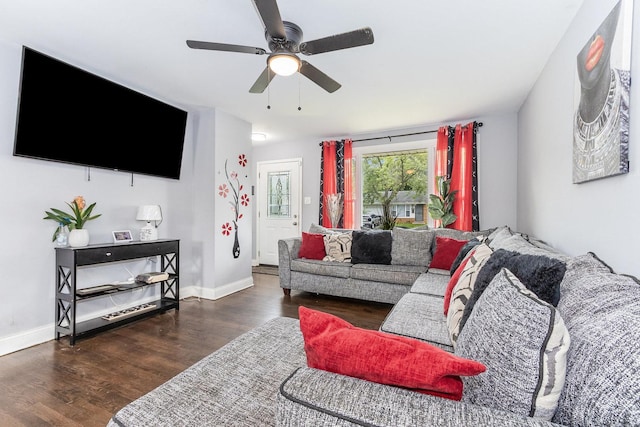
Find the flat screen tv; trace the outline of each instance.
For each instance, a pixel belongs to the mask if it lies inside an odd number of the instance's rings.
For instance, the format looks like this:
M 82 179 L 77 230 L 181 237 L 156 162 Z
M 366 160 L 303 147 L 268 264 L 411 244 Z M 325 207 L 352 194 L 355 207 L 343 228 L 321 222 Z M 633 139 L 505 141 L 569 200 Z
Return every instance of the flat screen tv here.
M 180 175 L 187 116 L 188 112 L 41 53 L 23 46 L 18 112 L 13 155 L 174 179 L 179 179 Z

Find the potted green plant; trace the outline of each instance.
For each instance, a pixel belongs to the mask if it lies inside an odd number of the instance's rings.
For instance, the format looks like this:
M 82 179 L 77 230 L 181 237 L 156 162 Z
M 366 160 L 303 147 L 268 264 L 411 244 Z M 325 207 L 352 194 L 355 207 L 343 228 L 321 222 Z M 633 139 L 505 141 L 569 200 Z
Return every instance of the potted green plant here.
M 430 194 L 429 197 L 430 200 L 428 208 L 429 213 L 432 218 L 437 221 L 441 221 L 438 226 L 444 228 L 456 221 L 457 217 L 453 212 L 453 204 L 458 190 L 451 191 L 450 188 L 451 180 L 446 178 L 445 176 L 436 176 L 436 183 L 438 190 L 438 194 Z
M 90 216 L 96 204 L 95 202 L 87 207 L 83 196 L 77 196 L 72 202 L 67 204 L 71 209 L 71 214 L 58 209 L 53 208 L 49 211 L 45 211 L 46 216 L 42 219 L 47 219 L 56 221 L 59 225 L 68 227 L 70 231 L 69 242 L 70 246 L 86 246 L 89 241 L 88 231 L 83 229 L 86 222 L 97 218 L 102 214 Z M 62 227 L 58 227 L 54 232 L 52 241 L 56 241 Z M 80 234 L 75 245 L 72 235 Z M 81 230 L 84 230 L 80 233 L 77 233 Z

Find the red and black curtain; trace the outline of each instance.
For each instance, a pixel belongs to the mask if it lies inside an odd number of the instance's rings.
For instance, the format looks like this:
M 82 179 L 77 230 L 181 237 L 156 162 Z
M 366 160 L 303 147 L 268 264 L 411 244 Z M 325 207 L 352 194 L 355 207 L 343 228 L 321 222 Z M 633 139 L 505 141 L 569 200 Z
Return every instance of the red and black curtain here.
M 478 123 L 474 121 L 465 125 L 443 126 L 438 129 L 436 150 L 435 169 L 435 176 L 445 176 L 451 180 L 451 191 L 458 190 L 454 202 L 453 212 L 457 217 L 456 221 L 448 226 L 452 228 L 465 231 L 479 231 L 479 225 L 477 157 L 477 145 L 476 136 L 478 128 Z
M 332 227 L 325 201 L 326 194 L 342 194 L 343 206 L 343 214 L 337 228 L 348 228 L 350 229 L 354 227 L 354 206 L 352 172 L 352 141 L 349 139 L 338 141 L 324 141 L 321 143 L 322 149 L 321 157 L 320 184 L 320 193 L 319 224 L 326 227 Z

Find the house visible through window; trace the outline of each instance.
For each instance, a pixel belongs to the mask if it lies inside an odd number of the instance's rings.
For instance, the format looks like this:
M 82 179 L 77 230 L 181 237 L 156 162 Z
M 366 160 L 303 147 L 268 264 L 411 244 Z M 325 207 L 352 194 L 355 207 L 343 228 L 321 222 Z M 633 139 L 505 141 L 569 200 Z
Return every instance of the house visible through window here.
M 363 147 L 354 146 L 354 156 L 356 160 L 355 177 L 357 188 L 356 208 L 360 210 L 361 215 L 356 215 L 356 218 L 361 218 L 365 227 L 381 227 L 386 208 L 389 215 L 395 219 L 396 223 L 405 226 L 421 225 L 429 222 L 427 206 L 428 202 L 428 194 L 432 192 L 432 176 L 435 147 L 435 139 L 409 142 L 393 143 Z

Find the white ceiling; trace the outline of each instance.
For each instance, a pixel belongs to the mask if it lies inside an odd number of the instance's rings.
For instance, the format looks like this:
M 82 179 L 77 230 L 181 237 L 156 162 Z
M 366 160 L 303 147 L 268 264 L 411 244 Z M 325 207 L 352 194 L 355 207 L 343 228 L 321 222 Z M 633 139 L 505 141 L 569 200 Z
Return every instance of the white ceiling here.
M 303 42 L 370 26 L 376 39 L 372 45 L 301 57 L 343 85 L 331 95 L 303 76 L 276 77 L 262 95 L 247 92 L 266 65 L 267 56 L 189 49 L 184 41 L 190 39 L 268 48 L 260 18 L 250 0 L 1 0 L 0 40 L 19 46 L 23 44 L 173 104 L 187 108 L 218 108 L 253 124 L 253 131 L 267 134 L 267 143 L 337 137 L 423 126 L 517 111 L 584 0 L 465 0 L 447 1 L 417 0 L 278 0 L 281 19 L 296 23 L 304 31 Z

